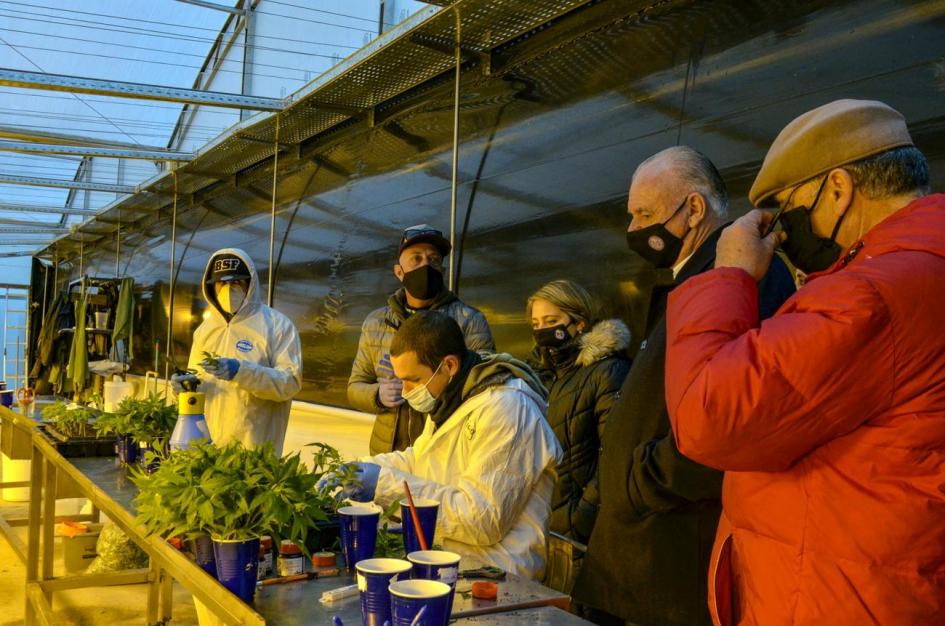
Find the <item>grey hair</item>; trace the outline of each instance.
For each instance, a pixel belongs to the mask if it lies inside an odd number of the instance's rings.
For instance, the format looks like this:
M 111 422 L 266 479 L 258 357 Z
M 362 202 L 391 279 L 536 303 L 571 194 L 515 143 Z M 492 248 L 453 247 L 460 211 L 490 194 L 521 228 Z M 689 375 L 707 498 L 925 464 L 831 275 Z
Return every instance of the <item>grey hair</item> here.
M 924 154 L 914 146 L 903 146 L 842 166 L 849 172 L 858 191 L 871 200 L 881 199 L 917 191 L 924 195 L 930 192 L 930 183 L 928 165 Z
M 729 198 L 724 181 L 719 171 L 709 158 L 697 150 L 688 146 L 675 146 L 663 150 L 649 157 L 638 166 L 634 176 L 646 165 L 657 160 L 667 159 L 679 182 L 702 194 L 711 210 L 720 218 L 727 217 Z

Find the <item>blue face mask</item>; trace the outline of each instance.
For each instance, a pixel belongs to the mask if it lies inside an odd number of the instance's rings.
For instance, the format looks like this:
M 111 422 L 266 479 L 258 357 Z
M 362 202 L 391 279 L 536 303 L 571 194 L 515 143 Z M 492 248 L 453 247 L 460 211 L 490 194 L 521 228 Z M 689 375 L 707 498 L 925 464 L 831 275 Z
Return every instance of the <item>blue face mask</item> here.
M 441 362 L 428 380 L 424 383 L 413 388 L 407 393 L 403 394 L 403 397 L 413 409 L 423 414 L 428 414 L 432 412 L 435 407 L 438 399 L 432 395 L 427 387 L 430 381 L 435 377 L 442 365 L 442 360 Z

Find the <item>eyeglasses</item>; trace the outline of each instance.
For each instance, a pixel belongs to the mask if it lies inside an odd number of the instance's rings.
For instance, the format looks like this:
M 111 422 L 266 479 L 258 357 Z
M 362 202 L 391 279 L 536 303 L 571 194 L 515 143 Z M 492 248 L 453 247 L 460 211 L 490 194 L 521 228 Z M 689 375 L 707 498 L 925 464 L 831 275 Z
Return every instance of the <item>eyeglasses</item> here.
M 802 185 L 797 185 L 792 191 L 784 203 L 779 206 L 772 220 L 762 234 L 762 239 L 768 236 L 774 229 L 781 218 L 783 213 L 792 205 L 792 200 L 795 194 Z M 822 181 L 815 196 L 815 198 L 809 210 L 813 209 L 817 203 L 827 180 L 826 176 Z

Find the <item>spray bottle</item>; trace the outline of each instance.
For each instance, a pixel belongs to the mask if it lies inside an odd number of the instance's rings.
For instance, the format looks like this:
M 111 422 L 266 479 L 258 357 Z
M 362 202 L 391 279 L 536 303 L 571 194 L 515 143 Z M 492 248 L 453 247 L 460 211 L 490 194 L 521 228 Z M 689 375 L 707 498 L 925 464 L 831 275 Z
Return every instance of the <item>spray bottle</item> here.
M 178 409 L 179 415 L 169 443 L 170 450 L 180 450 L 187 449 L 194 440 L 201 439 L 211 442 L 211 438 L 204 414 L 205 394 L 196 390 L 200 382 L 196 376 L 190 374 L 185 376 L 175 377 L 183 389 L 178 395 Z

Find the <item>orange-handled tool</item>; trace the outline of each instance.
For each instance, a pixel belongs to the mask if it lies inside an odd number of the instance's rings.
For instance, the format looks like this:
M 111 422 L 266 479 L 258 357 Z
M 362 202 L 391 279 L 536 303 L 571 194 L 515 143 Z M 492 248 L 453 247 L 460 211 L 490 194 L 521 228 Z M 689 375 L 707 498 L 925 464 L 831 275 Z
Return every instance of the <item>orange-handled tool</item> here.
M 422 550 L 426 551 L 429 549 L 424 536 L 421 525 L 407 481 L 405 480 L 403 484 L 411 515 L 415 530 Z

